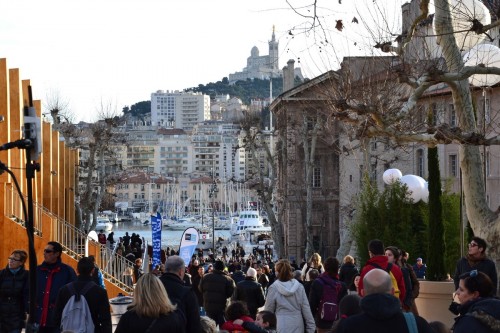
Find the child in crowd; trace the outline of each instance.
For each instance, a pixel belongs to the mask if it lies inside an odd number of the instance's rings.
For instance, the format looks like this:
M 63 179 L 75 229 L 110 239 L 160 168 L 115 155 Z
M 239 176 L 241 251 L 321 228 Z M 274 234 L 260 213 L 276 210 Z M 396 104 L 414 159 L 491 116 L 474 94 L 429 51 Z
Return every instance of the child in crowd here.
M 261 311 L 257 313 L 255 322 L 248 321 L 244 321 L 240 319 L 234 321 L 233 323 L 242 326 L 246 330 L 251 333 L 276 333 L 276 327 L 277 321 L 276 317 L 274 313 L 269 311 Z
M 225 316 L 227 320 L 219 329 L 224 330 L 231 332 L 240 331 L 246 330 L 241 326 L 241 322 L 248 321 L 254 322 L 250 316 L 249 311 L 245 303 L 240 301 L 234 301 L 227 307 L 225 312 Z M 240 324 L 235 323 L 238 319 L 241 320 Z
M 202 329 L 202 333 L 216 333 L 217 331 L 217 326 L 214 320 L 206 316 L 200 316 L 201 327 Z

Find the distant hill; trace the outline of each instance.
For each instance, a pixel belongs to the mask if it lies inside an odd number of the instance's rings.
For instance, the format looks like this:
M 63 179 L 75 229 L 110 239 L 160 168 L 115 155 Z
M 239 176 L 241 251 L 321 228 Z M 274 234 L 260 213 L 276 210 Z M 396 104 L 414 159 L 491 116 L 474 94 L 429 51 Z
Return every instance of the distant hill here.
M 230 95 L 230 97 L 237 97 L 241 99 L 244 104 L 249 105 L 251 99 L 262 99 L 269 98 L 269 94 L 270 84 L 269 80 L 254 79 L 252 80 L 248 79 L 244 81 L 238 81 L 234 84 L 230 85 L 227 77 L 224 77 L 221 81 L 206 83 L 208 84 L 200 84 L 196 87 L 187 88 L 183 91 L 199 92 L 210 96 L 211 99 L 214 99 L 216 95 Z M 151 101 L 141 101 L 129 107 L 127 106 L 123 108 L 123 113 L 132 115 L 140 118 L 151 111 Z M 273 98 L 276 97 L 282 93 L 282 78 L 272 78 Z M 298 78 L 295 78 L 295 84 L 298 85 L 303 82 Z

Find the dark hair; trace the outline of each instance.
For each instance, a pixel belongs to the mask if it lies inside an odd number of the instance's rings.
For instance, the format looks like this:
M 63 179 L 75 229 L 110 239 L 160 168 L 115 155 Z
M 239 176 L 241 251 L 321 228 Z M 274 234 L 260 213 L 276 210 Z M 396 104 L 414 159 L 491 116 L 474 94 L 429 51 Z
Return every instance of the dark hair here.
M 487 244 L 485 240 L 479 237 L 475 236 L 476 237 L 472 237 L 471 241 L 473 241 L 478 244 L 478 248 L 482 248 L 484 249 L 480 252 L 484 253 L 487 248 Z
M 331 276 L 336 276 L 338 273 L 339 266 L 339 262 L 337 258 L 333 257 L 328 257 L 323 263 L 325 271 Z
M 393 246 L 389 246 L 385 248 L 386 252 L 388 249 L 393 255 L 396 263 L 398 260 L 401 256 L 401 252 L 397 247 Z
M 59 243 L 55 241 L 49 241 L 47 244 L 52 246 L 54 251 L 57 252 L 62 253 L 62 245 Z
M 368 250 L 374 255 L 384 255 L 384 246 L 382 241 L 378 239 L 372 239 L 368 244 Z
M 257 313 L 260 315 L 261 315 L 263 323 L 267 323 L 269 324 L 269 328 L 274 329 L 276 328 L 277 322 L 276 316 L 273 312 L 264 310 Z
M 449 333 L 451 332 L 449 327 L 446 326 L 443 322 L 437 321 L 431 321 L 433 322 L 429 322 L 429 326 L 437 333 Z
M 225 267 L 224 262 L 220 260 L 219 260 L 215 261 L 215 262 L 213 266 L 214 269 L 219 271 L 223 271 Z
M 246 303 L 245 303 L 241 301 L 234 301 L 226 308 L 225 312 L 225 316 L 228 321 L 233 321 L 240 318 L 241 317 L 246 315 L 247 316 L 249 315 L 249 311 L 247 307 Z
M 464 285 L 467 290 L 471 293 L 478 291 L 480 297 L 488 297 L 493 296 L 493 290 L 494 292 L 493 284 L 490 278 L 485 273 L 475 270 L 460 275 L 460 280 L 464 280 Z
M 77 268 L 79 275 L 84 276 L 90 276 L 93 268 L 94 268 L 94 262 L 88 257 L 83 257 L 78 261 Z
M 316 269 L 310 269 L 308 272 L 309 280 L 311 281 L 316 279 L 320 274 L 320 272 Z

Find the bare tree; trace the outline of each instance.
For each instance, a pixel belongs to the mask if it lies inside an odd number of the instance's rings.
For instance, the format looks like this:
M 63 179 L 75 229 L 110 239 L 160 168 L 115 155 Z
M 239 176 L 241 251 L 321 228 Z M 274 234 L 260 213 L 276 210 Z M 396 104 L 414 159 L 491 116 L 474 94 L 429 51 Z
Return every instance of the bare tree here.
M 381 70 L 355 75 L 351 74 L 340 78 L 340 85 L 331 88 L 331 116 L 352 127 L 351 136 L 356 139 L 389 137 L 393 143 L 402 147 L 408 144 L 417 143 L 431 147 L 441 144 L 457 144 L 459 148 L 460 165 L 463 179 L 462 183 L 467 217 L 475 234 L 485 239 L 491 244 L 490 251 L 493 257 L 500 258 L 500 223 L 499 210 L 491 210 L 488 205 L 485 190 L 481 146 L 499 145 L 500 135 L 491 132 L 486 137 L 486 131 L 481 131 L 481 121 L 474 104 L 474 90 L 467 80 L 474 74 L 500 75 L 500 69 L 483 63 L 475 66 L 465 66 L 462 55 L 463 45 L 457 43 L 459 31 L 454 27 L 452 20 L 452 11 L 448 0 L 434 0 L 434 17 L 429 17 L 429 0 L 412 1 L 412 5 L 417 4 L 418 14 L 409 18 L 408 28 L 401 32 L 391 31 L 383 39 L 380 34 L 370 34 L 374 37 L 373 44 L 379 50 L 391 54 L 391 58 L 395 58 L 391 65 Z M 429 110 L 420 108 L 421 103 L 427 98 L 429 91 L 438 89 L 449 92 L 458 119 L 457 126 L 453 126 L 448 123 L 417 121 L 421 115 L 423 120 Z M 489 6 L 493 19 L 491 24 L 482 25 L 476 10 L 464 11 L 467 27 L 461 31 L 470 34 L 490 36 L 494 28 L 500 25 L 495 8 Z M 397 82 L 400 88 L 391 92 L 379 93 L 378 98 L 369 87 L 376 87 L 383 80 Z M 314 22 L 325 20 L 317 13 L 320 1 L 314 1 Z M 435 39 L 440 46 L 431 45 Z M 391 36 L 397 36 L 396 43 L 392 40 Z M 435 32 L 428 28 L 433 25 Z M 378 1 L 377 6 L 385 6 Z M 364 21 L 368 22 L 369 18 L 365 16 Z M 392 18 L 386 17 L 385 23 Z

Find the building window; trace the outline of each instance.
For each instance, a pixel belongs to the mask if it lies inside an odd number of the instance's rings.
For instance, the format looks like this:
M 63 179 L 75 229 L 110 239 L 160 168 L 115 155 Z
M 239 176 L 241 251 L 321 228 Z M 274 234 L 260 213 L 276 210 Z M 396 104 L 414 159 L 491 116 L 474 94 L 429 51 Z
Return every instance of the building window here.
M 317 188 L 321 187 L 321 171 L 320 167 L 315 167 L 313 168 L 312 179 L 312 186 L 313 188 Z
M 450 120 L 449 118 L 450 126 L 456 127 L 457 125 L 457 117 L 455 109 L 453 104 L 449 104 L 449 105 L 450 114 L 449 112 Z
M 418 149 L 416 153 L 416 163 L 417 163 L 416 167 L 417 175 L 421 177 L 424 177 L 424 154 L 423 149 Z
M 432 103 L 431 107 L 432 125 L 437 125 L 438 121 L 438 108 L 437 103 Z
M 377 149 L 377 141 L 374 139 L 371 143 L 371 149 L 372 151 L 376 151 Z
M 457 155 L 453 154 L 454 155 L 449 155 L 449 172 L 451 177 L 457 177 L 458 173 L 458 162 Z
M 376 181 L 377 179 L 377 165 L 378 164 L 374 163 L 372 165 L 371 163 L 370 176 L 370 180 L 372 181 Z

